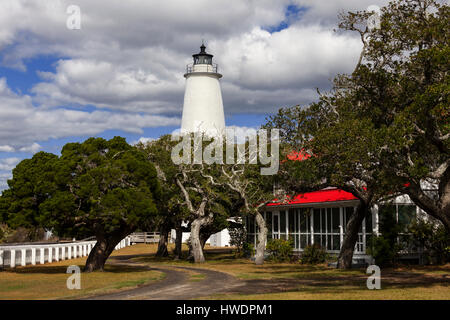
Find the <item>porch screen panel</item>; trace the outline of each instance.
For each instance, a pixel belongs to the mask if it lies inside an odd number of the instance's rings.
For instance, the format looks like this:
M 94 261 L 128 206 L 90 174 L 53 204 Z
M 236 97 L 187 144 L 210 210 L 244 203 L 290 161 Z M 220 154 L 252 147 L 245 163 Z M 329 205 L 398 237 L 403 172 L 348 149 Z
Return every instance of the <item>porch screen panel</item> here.
M 331 250 L 335 250 L 336 251 L 340 250 L 341 243 L 340 242 L 340 227 L 339 229 L 340 221 L 340 209 L 338 208 L 332 208 L 332 213 L 331 232 L 332 234 L 331 239 L 332 241 L 331 246 Z
M 267 241 L 271 239 L 272 239 L 272 212 L 268 212 L 264 213 L 266 214 L 265 218 L 267 230 Z
M 313 232 L 314 232 L 313 236 L 314 244 L 318 244 L 318 245 L 322 246 L 321 235 L 321 209 L 314 209 L 313 212 Z
M 296 227 L 297 226 L 296 222 L 297 214 L 297 209 L 289 209 L 288 214 L 288 232 L 287 239 L 291 240 L 292 246 L 297 249 L 299 247 L 298 244 L 298 231 Z
M 310 216 L 311 210 L 308 208 L 301 208 L 303 209 L 299 209 L 299 220 L 300 242 L 300 249 L 304 249 L 305 247 L 311 243 L 310 224 L 310 220 L 311 222 Z
M 416 207 L 415 205 L 405 204 L 399 204 L 397 205 L 398 215 L 398 223 L 402 231 L 407 231 L 406 230 L 408 226 L 416 217 Z

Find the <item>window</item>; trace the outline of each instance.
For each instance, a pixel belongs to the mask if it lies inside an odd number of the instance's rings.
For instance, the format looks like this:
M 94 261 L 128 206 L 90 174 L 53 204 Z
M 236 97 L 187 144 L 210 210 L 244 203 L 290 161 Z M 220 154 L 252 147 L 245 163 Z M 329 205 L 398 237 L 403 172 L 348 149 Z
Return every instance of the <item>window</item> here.
M 399 204 L 397 205 L 398 211 L 398 221 L 397 219 L 399 226 L 403 229 L 401 230 L 406 231 L 408 226 L 416 217 L 416 207 L 415 205 L 405 204 Z
M 280 233 L 282 234 L 286 234 L 286 210 L 285 212 L 284 210 L 280 212 Z
M 307 208 L 303 208 L 298 210 L 298 215 L 299 227 L 296 228 L 299 229 L 300 238 L 299 236 L 299 249 L 303 249 L 308 245 L 311 243 L 310 225 L 311 221 L 311 209 Z
M 272 239 L 272 212 L 266 212 L 265 214 L 265 218 L 267 230 L 267 240 Z

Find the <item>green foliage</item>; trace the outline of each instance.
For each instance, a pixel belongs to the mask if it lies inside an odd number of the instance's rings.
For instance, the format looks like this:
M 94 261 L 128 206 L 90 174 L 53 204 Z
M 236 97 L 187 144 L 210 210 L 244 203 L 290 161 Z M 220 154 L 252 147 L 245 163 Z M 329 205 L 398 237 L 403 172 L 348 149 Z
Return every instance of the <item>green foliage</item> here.
M 248 242 L 244 242 L 242 249 L 242 255 L 245 257 L 250 257 L 254 256 L 255 252 L 254 244 Z
M 287 144 L 285 155 L 293 150 L 307 153 L 312 156 L 306 161 L 284 161 L 280 172 L 284 175 L 280 181 L 285 189 L 295 192 L 332 186 L 351 192 L 370 207 L 378 201 L 397 193 L 406 193 L 430 215 L 438 217 L 450 231 L 449 197 L 445 196 L 450 180 L 450 168 L 448 161 L 450 154 L 450 107 L 449 42 L 450 8 L 448 4 L 430 0 L 394 0 L 382 9 L 381 28 L 368 31 L 367 23 L 370 12 L 350 12 L 340 16 L 340 30 L 357 32 L 363 41 L 363 49 L 360 60 L 351 74 L 343 74 L 335 76 L 332 91 L 320 94 L 319 100 L 308 106 L 298 106 L 280 109 L 278 114 L 269 118 L 265 128 L 280 128 L 282 141 Z M 425 179 L 436 181 L 439 189 L 436 197 L 421 188 L 421 182 Z M 383 238 L 391 244 L 390 236 L 383 234 Z M 380 247 L 386 247 L 386 243 L 380 239 Z
M 9 228 L 7 224 L 1 223 L 0 224 L 0 243 L 1 243 L 5 242 L 8 237 L 15 231 L 10 228 Z
M 373 237 L 368 245 L 368 252 L 375 260 L 375 262 L 379 267 L 392 265 L 396 262 L 396 258 L 401 246 L 398 242 L 398 237 L 401 230 L 401 226 L 397 224 L 395 217 L 395 211 L 391 210 L 386 210 L 381 214 L 380 227 L 381 235 Z
M 391 241 L 383 236 L 378 236 L 372 238 L 367 250 L 370 255 L 375 259 L 375 263 L 380 267 L 392 265 L 395 261 L 398 252 L 398 248 L 396 244 Z
M 278 239 L 272 239 L 267 242 L 266 249 L 269 255 L 269 260 L 276 262 L 285 262 L 290 261 L 292 256 L 293 256 L 293 244 L 292 240 Z
M 230 245 L 236 247 L 235 256 L 240 257 L 244 255 L 244 246 L 246 243 L 247 234 L 245 226 L 242 223 L 241 225 L 233 227 L 228 229 L 230 237 L 230 242 L 229 240 Z
M 114 233 L 125 234 L 152 218 L 156 211 L 154 199 L 160 196 L 160 189 L 156 176 L 155 168 L 138 149 L 127 144 L 125 138 L 115 137 L 108 141 L 101 138 L 91 138 L 82 143 L 69 143 L 64 146 L 59 158 L 55 155 L 43 152 L 36 153 L 31 159 L 22 160 L 13 171 L 13 178 L 8 181 L 10 189 L 3 193 L 0 203 L 0 213 L 7 212 L 7 222 L 12 227 L 30 227 L 39 226 L 51 230 L 60 236 L 70 236 L 83 237 L 95 234 L 105 237 Z
M 301 263 L 304 264 L 318 264 L 323 263 L 327 261 L 329 257 L 325 249 L 318 244 L 313 244 L 315 245 L 309 245 L 305 247 L 301 255 Z
M 450 261 L 450 236 L 443 225 L 434 221 L 429 221 L 422 219 L 417 219 L 410 224 L 408 228 L 408 232 L 411 236 L 411 239 L 418 248 L 423 248 L 423 254 L 427 264 L 444 264 Z

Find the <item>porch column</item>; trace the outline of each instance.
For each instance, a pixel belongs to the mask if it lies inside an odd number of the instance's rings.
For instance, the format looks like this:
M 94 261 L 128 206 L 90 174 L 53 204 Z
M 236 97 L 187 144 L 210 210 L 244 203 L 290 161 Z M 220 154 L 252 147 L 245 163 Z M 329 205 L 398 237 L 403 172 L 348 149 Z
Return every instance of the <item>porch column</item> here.
M 36 248 L 33 247 L 31 250 L 31 263 L 32 265 L 36 265 Z
M 3 268 L 3 264 L 4 260 L 3 261 L 4 251 L 2 250 L 0 250 L 0 264 Z
M 72 247 L 69 245 L 67 248 L 68 251 L 67 258 L 70 259 L 72 258 L 72 254 L 71 250 L 72 252 Z
M 21 249 L 21 266 L 25 266 L 26 264 L 26 249 Z
M 61 248 L 61 260 L 65 260 L 66 256 L 65 251 L 66 247 L 64 246 L 62 247 Z
M 54 249 L 55 249 L 55 259 L 53 260 L 58 261 L 59 261 L 59 247 L 56 246 Z
M 13 248 L 10 252 L 10 266 L 11 268 L 15 268 L 15 266 L 16 252 Z
M 53 259 L 52 254 L 53 249 L 52 247 L 48 247 L 48 263 L 50 263 L 53 261 L 52 257 Z
M 342 247 L 342 245 L 344 237 L 344 212 L 345 208 L 343 207 L 341 207 L 340 210 L 340 223 L 339 227 L 340 231 L 340 247 Z
M 44 264 L 45 262 L 45 253 L 44 255 L 45 251 L 44 250 L 46 249 L 41 247 L 40 250 L 40 264 Z

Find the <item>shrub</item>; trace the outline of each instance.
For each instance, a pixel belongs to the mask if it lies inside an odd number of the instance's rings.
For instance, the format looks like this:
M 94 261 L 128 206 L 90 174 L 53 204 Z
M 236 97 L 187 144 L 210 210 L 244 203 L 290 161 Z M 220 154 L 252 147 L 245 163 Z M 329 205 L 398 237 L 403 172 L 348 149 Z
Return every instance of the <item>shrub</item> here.
M 367 252 L 375 259 L 375 263 L 379 266 L 386 266 L 394 264 L 396 260 L 397 255 L 401 247 L 398 242 L 398 237 L 401 230 L 401 226 L 396 222 L 395 214 L 392 212 L 387 212 L 380 217 L 380 227 L 381 235 L 373 237 L 368 245 Z
M 329 257 L 325 249 L 318 244 L 313 244 L 315 245 L 309 245 L 305 247 L 302 253 L 301 258 L 301 263 L 304 264 L 317 264 L 326 262 Z
M 244 251 L 244 247 L 246 243 L 246 239 L 247 235 L 246 231 L 245 226 L 241 225 L 241 226 L 233 228 L 229 228 L 230 241 L 230 245 L 236 247 L 235 255 L 238 257 L 241 257 L 246 254 Z
M 397 244 L 390 239 L 385 237 L 381 235 L 382 236 L 373 237 L 367 249 L 368 253 L 375 259 L 375 263 L 379 266 L 386 266 L 390 265 L 394 263 L 398 252 L 400 248 Z
M 251 243 L 245 242 L 243 245 L 242 251 L 242 255 L 240 256 L 251 257 L 254 255 L 254 245 Z
M 411 236 L 413 244 L 423 249 L 425 263 L 430 264 L 434 263 L 439 264 L 443 264 L 450 261 L 450 236 L 443 225 L 439 222 L 428 221 L 421 219 L 417 219 L 417 221 L 413 221 L 408 227 L 408 232 Z
M 266 250 L 268 251 L 269 256 L 269 260 L 271 260 L 275 262 L 281 262 L 290 261 L 292 256 L 293 256 L 293 250 L 292 241 L 290 240 L 276 239 L 272 239 L 270 240 L 269 240 L 266 246 Z

